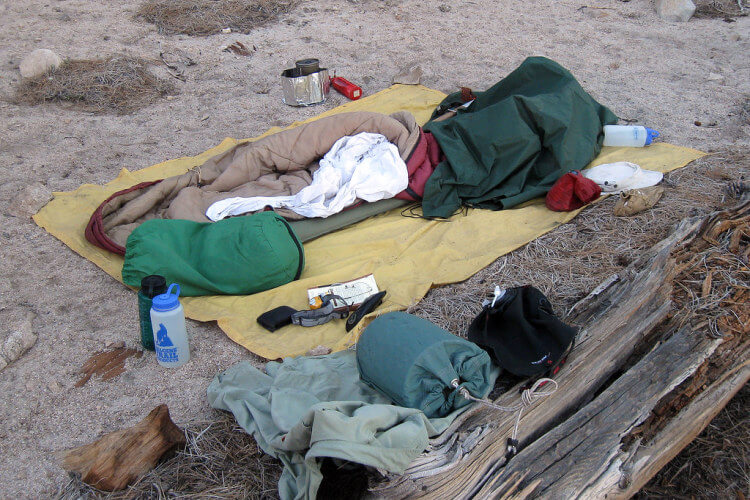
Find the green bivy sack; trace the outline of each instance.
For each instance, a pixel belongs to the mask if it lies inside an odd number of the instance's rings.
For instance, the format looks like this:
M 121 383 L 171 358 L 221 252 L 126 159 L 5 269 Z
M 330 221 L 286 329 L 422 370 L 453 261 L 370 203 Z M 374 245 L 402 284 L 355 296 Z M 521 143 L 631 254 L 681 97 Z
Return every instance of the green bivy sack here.
M 557 179 L 569 171 L 581 169 L 597 156 L 602 146 L 604 125 L 617 123 L 617 116 L 590 96 L 579 84 L 570 72 L 552 60 L 542 57 L 530 57 L 505 78 L 484 92 L 476 92 L 476 98 L 468 108 L 460 108 L 456 116 L 440 121 L 433 120 L 449 109 L 465 104 L 461 93 L 451 94 L 440 104 L 424 129 L 433 135 L 446 159 L 439 164 L 426 182 L 422 207 L 426 217 L 449 217 L 462 205 L 496 210 L 510 208 L 547 193 Z
M 144 276 L 155 274 L 164 276 L 169 284 L 173 282 L 180 284 L 182 296 L 224 295 L 246 295 L 274 288 L 299 278 L 304 266 L 304 254 L 302 244 L 288 223 L 276 213 L 270 211 L 248 216 L 237 217 L 211 223 L 200 223 L 186 220 L 154 219 L 144 222 L 128 237 L 122 273 L 124 283 L 137 288 Z
M 378 317 L 366 327 L 357 344 L 356 358 L 361 379 L 401 406 L 419 409 L 429 418 L 442 417 L 470 403 L 450 383 L 456 379 L 473 395 L 484 398 L 490 391 L 495 378 L 492 374 L 492 365 L 489 355 L 478 346 L 462 338 L 455 336 L 426 320 L 403 312 L 391 312 Z

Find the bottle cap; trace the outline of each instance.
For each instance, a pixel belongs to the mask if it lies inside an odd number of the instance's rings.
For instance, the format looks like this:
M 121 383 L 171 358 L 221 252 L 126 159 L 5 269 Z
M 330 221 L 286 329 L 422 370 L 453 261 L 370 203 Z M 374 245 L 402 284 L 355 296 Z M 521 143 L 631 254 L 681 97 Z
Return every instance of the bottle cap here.
M 661 134 L 657 131 L 648 127 L 644 127 L 647 135 L 646 140 L 644 145 L 650 145 L 654 139 L 659 137 L 660 135 Z
M 165 293 L 167 289 L 166 280 L 163 276 L 157 275 L 148 275 L 141 279 L 141 290 L 146 297 L 153 298 L 158 295 Z
M 152 304 L 152 308 L 157 311 L 166 312 L 175 309 L 179 306 L 179 302 L 178 298 L 180 293 L 180 287 L 177 283 L 172 283 L 166 293 L 160 294 L 153 298 Z M 176 286 L 176 294 L 171 293 Z

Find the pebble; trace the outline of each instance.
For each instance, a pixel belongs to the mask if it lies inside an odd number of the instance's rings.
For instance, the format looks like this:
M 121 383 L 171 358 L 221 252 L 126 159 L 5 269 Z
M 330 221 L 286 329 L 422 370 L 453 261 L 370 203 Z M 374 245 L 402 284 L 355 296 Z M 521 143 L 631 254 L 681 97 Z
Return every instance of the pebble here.
M 19 358 L 33 346 L 37 340 L 37 335 L 33 330 L 32 322 L 34 315 L 31 312 L 19 321 L 9 327 L 10 332 L 0 348 L 0 358 L 2 358 L 6 366 Z

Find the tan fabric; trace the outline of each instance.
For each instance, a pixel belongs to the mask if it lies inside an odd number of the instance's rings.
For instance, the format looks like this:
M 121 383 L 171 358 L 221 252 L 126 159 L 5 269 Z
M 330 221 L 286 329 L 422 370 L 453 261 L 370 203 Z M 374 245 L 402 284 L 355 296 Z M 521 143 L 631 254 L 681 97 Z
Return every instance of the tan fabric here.
M 184 174 L 168 178 L 157 184 L 114 199 L 102 210 L 104 230 L 113 241 L 124 246 L 130 233 L 141 223 L 152 218 L 186 219 L 201 222 L 209 222 L 205 215 L 207 208 L 215 202 L 229 197 L 274 196 L 294 195 L 310 183 L 318 160 L 328 152 L 336 141 L 344 136 L 365 132 L 380 133 L 397 146 L 402 158 L 406 161 L 419 140 L 419 128 L 413 116 L 407 112 L 398 112 L 391 115 L 369 112 L 352 112 L 318 120 L 250 142 L 242 143 L 194 168 Z M 278 213 L 292 220 L 302 219 L 298 214 L 279 208 Z

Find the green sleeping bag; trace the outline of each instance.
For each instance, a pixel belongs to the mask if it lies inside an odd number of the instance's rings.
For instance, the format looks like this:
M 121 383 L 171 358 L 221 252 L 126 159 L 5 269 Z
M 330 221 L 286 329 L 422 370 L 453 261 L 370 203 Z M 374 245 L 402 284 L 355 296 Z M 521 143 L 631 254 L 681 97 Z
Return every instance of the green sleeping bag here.
M 279 215 L 270 211 L 248 216 L 237 217 L 211 223 L 200 223 L 184 220 L 155 219 L 144 222 L 128 237 L 122 273 L 123 281 L 130 286 L 138 287 L 143 276 L 155 274 L 164 276 L 168 283 L 176 282 L 181 286 L 181 296 L 224 295 L 246 295 L 274 288 L 299 278 L 304 266 L 304 255 L 302 245 L 288 223 Z
M 484 397 L 489 393 L 496 377 L 488 354 L 478 346 L 462 338 L 455 336 L 426 320 L 403 312 L 391 312 L 378 317 L 367 326 L 358 341 L 356 358 L 361 379 L 391 399 L 398 405 L 422 410 L 428 418 L 442 417 L 470 403 L 450 384 L 456 378 L 473 396 Z

